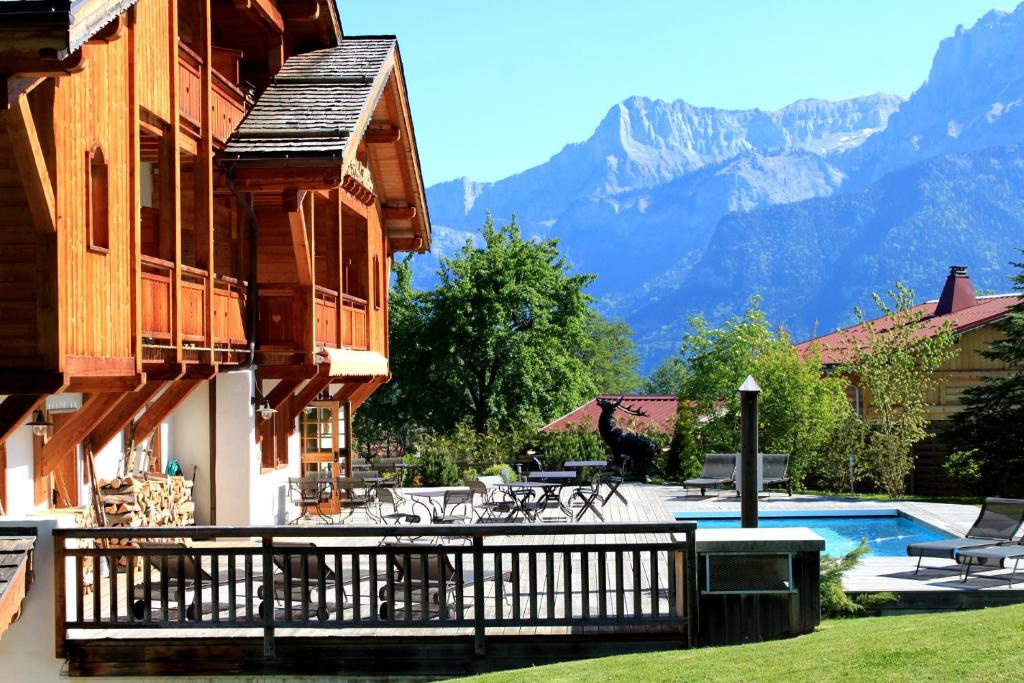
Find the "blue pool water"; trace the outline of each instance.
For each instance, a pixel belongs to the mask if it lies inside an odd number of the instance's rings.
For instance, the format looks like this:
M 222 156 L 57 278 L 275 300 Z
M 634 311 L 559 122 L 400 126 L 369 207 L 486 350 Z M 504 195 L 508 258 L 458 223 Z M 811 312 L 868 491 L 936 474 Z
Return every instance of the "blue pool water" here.
M 824 553 L 834 556 L 842 555 L 857 547 L 863 538 L 871 548 L 870 556 L 906 556 L 906 547 L 909 543 L 944 539 L 952 536 L 931 528 L 912 518 L 896 514 L 844 516 L 817 516 L 805 512 L 801 516 L 763 517 L 759 520 L 759 526 L 766 528 L 807 527 L 826 541 Z M 698 529 L 725 528 L 739 528 L 739 517 L 697 518 Z M 697 514 L 677 513 L 676 519 L 693 519 Z

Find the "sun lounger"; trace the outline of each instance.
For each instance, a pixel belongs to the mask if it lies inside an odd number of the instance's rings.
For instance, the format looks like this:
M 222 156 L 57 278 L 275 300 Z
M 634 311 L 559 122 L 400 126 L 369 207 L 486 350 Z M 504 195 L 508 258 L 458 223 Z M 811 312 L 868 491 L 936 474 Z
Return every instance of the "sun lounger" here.
M 1013 569 L 1009 578 L 1009 586 L 1012 587 L 1014 578 L 1020 562 L 1024 557 L 1024 539 L 1016 543 L 986 546 L 986 547 L 965 549 L 958 553 L 957 560 L 965 566 L 962 581 L 966 582 L 972 566 L 978 566 L 1006 568 L 1012 561 Z
M 458 618 L 463 615 L 456 614 L 457 590 L 473 585 L 475 576 L 471 569 L 465 566 L 458 572 L 442 546 L 422 543 L 398 543 L 385 546 L 396 554 L 391 555 L 391 577 L 377 592 L 381 601 L 379 615 L 381 619 L 396 619 L 405 618 L 420 619 L 425 613 L 430 618 L 444 614 L 445 618 Z M 511 582 L 511 571 L 503 571 L 499 578 L 493 571 L 486 571 L 483 577 L 485 581 L 496 580 Z M 470 607 L 470 602 L 464 601 L 463 608 Z
M 979 516 L 963 538 L 959 538 L 909 544 L 907 548 L 908 556 L 919 557 L 915 574 L 920 570 L 921 560 L 925 557 L 956 560 L 960 553 L 968 549 L 995 545 L 1012 541 L 1024 521 L 1024 500 L 989 497 L 985 499 Z
M 197 589 L 201 590 L 202 584 L 210 585 L 212 578 L 190 555 L 174 555 L 150 557 L 148 566 L 156 571 L 158 575 L 149 582 L 148 593 L 145 583 L 136 584 L 133 589 L 132 613 L 135 619 L 143 620 L 154 604 L 161 605 L 163 601 L 163 590 L 166 585 L 166 598 L 170 608 L 182 603 L 186 604 L 186 619 L 191 620 L 196 619 L 197 613 L 196 605 L 201 597 Z M 138 541 L 137 545 L 140 549 L 157 551 L 164 550 L 180 551 L 188 548 L 184 543 L 171 542 Z M 195 585 L 198 577 L 200 586 Z
M 706 494 L 708 488 L 728 486 L 734 484 L 737 454 L 718 454 L 706 454 L 700 477 L 687 480 L 683 483 L 684 488 L 699 488 L 702 496 Z
M 769 487 L 782 487 L 786 489 L 789 496 L 792 496 L 792 492 L 791 479 L 788 475 L 789 454 L 761 454 L 762 462 L 762 486 L 766 489 Z

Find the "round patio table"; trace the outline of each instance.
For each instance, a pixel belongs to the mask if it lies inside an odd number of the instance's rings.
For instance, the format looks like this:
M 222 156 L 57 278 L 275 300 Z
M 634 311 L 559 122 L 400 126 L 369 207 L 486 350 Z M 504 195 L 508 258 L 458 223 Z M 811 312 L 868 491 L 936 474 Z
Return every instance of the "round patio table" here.
M 436 502 L 438 498 L 443 501 L 446 491 L 442 490 L 406 490 L 405 494 L 413 498 L 412 504 L 424 507 L 428 512 L 428 519 L 433 519 L 443 513 L 443 502 L 440 511 Z

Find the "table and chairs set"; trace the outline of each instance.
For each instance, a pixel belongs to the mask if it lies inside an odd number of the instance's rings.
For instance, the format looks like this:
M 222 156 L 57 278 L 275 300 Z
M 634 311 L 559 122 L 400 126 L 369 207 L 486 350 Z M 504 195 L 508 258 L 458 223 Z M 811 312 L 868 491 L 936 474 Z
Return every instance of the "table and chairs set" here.
M 362 510 L 372 523 L 388 525 L 425 523 L 438 524 L 465 524 L 479 522 L 552 522 L 579 521 L 590 512 L 604 522 L 603 509 L 615 498 L 623 504 L 629 503 L 619 490 L 623 477 L 620 469 L 603 460 L 565 461 L 562 470 L 538 470 L 526 473 L 521 481 L 510 481 L 500 475 L 465 479 L 463 488 L 403 488 L 404 468 L 388 478 L 371 467 L 362 467 L 350 477 L 333 478 L 324 473 L 289 479 L 290 499 L 302 512 L 289 523 L 311 522 L 334 523 L 335 519 L 324 510 L 325 503 L 337 498 L 349 514 L 340 514 L 337 521 L 344 522 L 357 510 Z

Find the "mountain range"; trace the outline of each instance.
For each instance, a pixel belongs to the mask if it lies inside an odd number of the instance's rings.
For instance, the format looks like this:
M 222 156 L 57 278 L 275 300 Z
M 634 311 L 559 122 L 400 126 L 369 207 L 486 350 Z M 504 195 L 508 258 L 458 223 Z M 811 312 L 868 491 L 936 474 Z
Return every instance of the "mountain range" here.
M 633 327 L 646 371 L 677 349 L 689 316 L 700 314 L 714 323 L 741 312 L 752 295 L 759 295 L 772 322 L 786 326 L 797 339 L 849 322 L 854 305 L 869 306 L 871 292 L 889 290 L 899 280 L 914 288 L 921 299 L 937 297 L 948 264 L 968 265 L 977 289 L 1005 291 L 1016 249 L 1024 244 L 1024 3 L 1014 11 L 993 11 L 940 43 L 926 82 L 907 99 L 880 93 L 838 101 L 804 99 L 775 111 L 717 109 L 635 96 L 613 106 L 586 141 L 569 144 L 545 163 L 491 184 L 458 179 L 428 187 L 428 199 L 435 230 L 434 253 L 414 260 L 416 283 L 431 285 L 439 256 L 451 255 L 478 231 L 488 211 L 502 224 L 515 215 L 526 234 L 556 238 L 577 270 L 599 275 L 591 289 L 604 313 L 623 318 Z

